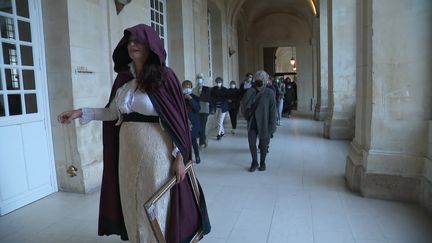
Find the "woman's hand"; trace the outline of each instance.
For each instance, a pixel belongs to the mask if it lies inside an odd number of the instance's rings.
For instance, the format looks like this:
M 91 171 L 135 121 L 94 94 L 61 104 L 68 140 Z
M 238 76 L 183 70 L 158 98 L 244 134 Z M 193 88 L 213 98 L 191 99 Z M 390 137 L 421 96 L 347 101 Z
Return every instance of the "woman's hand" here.
M 185 177 L 185 168 L 182 155 L 180 152 L 177 152 L 177 154 L 172 168 L 177 180 L 177 183 L 180 183 Z
M 82 112 L 81 109 L 76 109 L 78 110 L 74 110 L 66 111 L 60 114 L 57 118 L 58 122 L 62 124 L 70 124 L 71 121 L 82 116 Z

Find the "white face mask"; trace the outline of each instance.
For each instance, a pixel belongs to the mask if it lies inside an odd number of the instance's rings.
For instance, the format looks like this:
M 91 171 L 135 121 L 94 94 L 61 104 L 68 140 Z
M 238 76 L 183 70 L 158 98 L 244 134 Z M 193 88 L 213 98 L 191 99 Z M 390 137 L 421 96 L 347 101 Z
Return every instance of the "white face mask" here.
M 192 92 L 192 88 L 184 88 L 183 91 L 184 94 L 191 94 Z
M 222 83 L 217 83 L 218 88 L 219 87 L 222 87 Z
M 236 88 L 236 85 L 235 84 L 231 84 L 230 87 L 232 88 Z

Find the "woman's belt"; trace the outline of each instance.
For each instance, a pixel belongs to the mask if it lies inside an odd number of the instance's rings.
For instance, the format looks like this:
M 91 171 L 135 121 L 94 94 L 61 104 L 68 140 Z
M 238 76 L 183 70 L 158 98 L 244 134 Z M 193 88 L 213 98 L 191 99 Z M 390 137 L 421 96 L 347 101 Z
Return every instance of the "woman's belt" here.
M 145 115 L 135 112 L 127 114 L 123 114 L 123 122 L 140 122 L 155 123 L 159 123 L 159 117 L 157 116 L 151 116 Z

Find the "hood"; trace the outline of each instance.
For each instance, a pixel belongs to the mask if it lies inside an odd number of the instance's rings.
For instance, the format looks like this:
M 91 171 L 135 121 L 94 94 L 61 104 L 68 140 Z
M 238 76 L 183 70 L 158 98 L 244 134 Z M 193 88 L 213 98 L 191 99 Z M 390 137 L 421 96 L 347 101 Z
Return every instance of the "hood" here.
M 114 69 L 117 72 L 129 70 L 128 64 L 132 61 L 129 56 L 127 48 L 128 40 L 130 35 L 134 35 L 136 37 L 137 41 L 143 44 L 152 52 L 158 57 L 161 66 L 165 66 L 166 54 L 163 43 L 158 34 L 152 27 L 144 24 L 139 24 L 124 30 L 124 34 L 122 38 L 117 45 L 113 53 Z

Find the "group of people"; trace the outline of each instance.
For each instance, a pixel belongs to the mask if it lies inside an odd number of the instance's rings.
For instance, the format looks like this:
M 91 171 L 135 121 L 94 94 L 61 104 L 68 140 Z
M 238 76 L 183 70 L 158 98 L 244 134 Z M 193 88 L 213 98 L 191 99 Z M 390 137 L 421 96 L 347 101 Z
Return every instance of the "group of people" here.
M 285 80 L 276 79 L 275 82 L 265 71 L 261 70 L 254 74 L 250 73 L 246 73 L 246 79 L 242 82 L 238 89 L 235 81 L 231 81 L 229 88 L 224 87 L 222 78 L 216 77 L 214 87 L 209 87 L 204 85 L 204 78 L 202 74 L 196 75 L 196 85 L 194 88 L 192 81 L 186 80 L 182 83 L 183 91 L 191 126 L 191 134 L 196 163 L 200 163 L 200 147 L 205 148 L 208 146 L 206 133 L 206 128 L 209 114 L 214 114 L 217 125 L 216 130 L 217 132 L 216 139 L 219 140 L 225 135 L 224 121 L 227 112 L 229 112 L 232 128 L 231 132 L 235 135 L 238 113 L 241 109 L 243 117 L 247 120 L 248 142 L 252 160 L 249 171 L 253 172 L 257 169 L 261 171 L 267 170 L 265 161 L 269 148 L 270 139 L 276 130 L 276 125 L 280 125 L 280 121 L 285 110 L 289 117 L 294 101 L 293 97 L 294 83 L 288 78 Z M 259 149 L 260 157 L 258 164 L 258 150 Z M 259 140 L 258 148 L 256 143 Z
M 223 79 L 220 77 L 215 78 L 215 87 L 209 87 L 204 85 L 204 75 L 200 72 L 196 77 L 196 84 L 193 88 L 193 82 L 189 80 L 182 81 L 183 92 L 191 128 L 192 143 L 195 157 L 195 161 L 197 164 L 201 162 L 200 153 L 200 149 L 206 148 L 208 145 L 208 140 L 206 132 L 209 114 L 214 114 L 217 125 L 216 129 L 217 131 L 216 139 L 219 140 L 225 135 L 224 122 L 226 113 L 229 112 L 232 128 L 231 133 L 235 135 L 240 98 L 240 89 L 236 87 L 236 82 L 231 80 L 229 89 L 223 86 Z
M 225 135 L 224 122 L 226 112 L 229 111 L 233 135 L 237 127 L 237 118 L 239 110 L 247 121 L 248 141 L 252 159 L 249 171 L 266 170 L 265 161 L 270 141 L 275 131 L 280 104 L 281 90 L 288 91 L 281 85 L 273 85 L 269 75 L 264 71 L 258 71 L 254 74 L 248 73 L 247 78 L 238 88 L 235 81 L 231 81 L 228 88 L 224 87 L 222 78 L 216 78 L 214 87 L 205 86 L 203 74 L 197 74 L 194 88 L 192 81 L 186 80 L 180 83 L 175 74 L 166 64 L 166 52 L 157 32 L 151 26 L 140 24 L 124 30 L 123 36 L 113 52 L 114 70 L 117 74 L 107 105 L 103 108 L 84 108 L 69 110 L 61 113 L 57 119 L 61 124 L 68 124 L 77 118 L 83 126 L 93 120 L 103 121 L 103 173 L 101 189 L 98 234 L 103 235 L 119 234 L 122 239 L 137 243 L 156 242 L 144 209 L 142 205 L 152 195 L 174 174 L 177 182 L 170 193 L 164 195 L 155 206 L 156 216 L 167 242 L 189 242 L 197 231 L 201 230 L 204 236 L 210 232 L 210 224 L 203 192 L 199 184 L 199 198 L 195 197 L 190 180 L 186 179 L 185 166 L 192 158 L 193 148 L 196 163 L 200 163 L 199 150 L 208 146 L 206 128 L 209 114 L 215 114 L 217 125 L 217 141 Z M 256 141 L 259 141 L 260 160 L 258 164 Z

